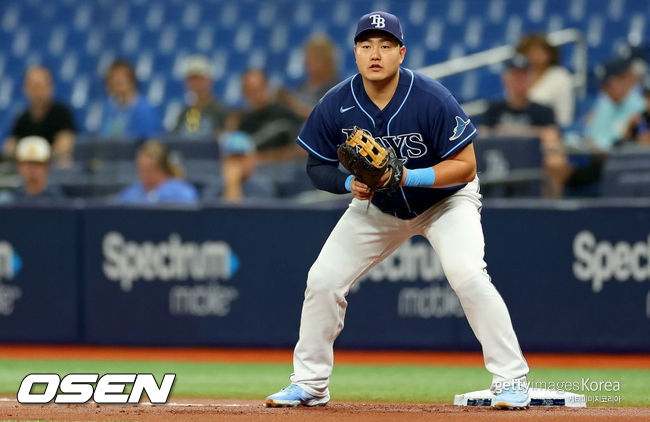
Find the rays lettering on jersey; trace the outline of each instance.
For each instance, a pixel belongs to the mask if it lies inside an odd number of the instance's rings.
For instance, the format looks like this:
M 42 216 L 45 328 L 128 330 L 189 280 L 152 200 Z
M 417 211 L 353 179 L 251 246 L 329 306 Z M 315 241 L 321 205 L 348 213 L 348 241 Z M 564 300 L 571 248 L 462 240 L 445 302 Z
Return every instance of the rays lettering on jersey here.
M 406 133 L 408 134 L 403 134 L 380 137 L 374 137 L 383 147 L 392 149 L 405 165 L 409 158 L 415 159 L 424 156 L 428 151 L 426 146 L 420 133 Z M 346 139 L 354 132 L 354 128 L 344 128 L 342 131 Z M 369 136 L 373 136 L 370 132 L 365 129 L 362 130 Z

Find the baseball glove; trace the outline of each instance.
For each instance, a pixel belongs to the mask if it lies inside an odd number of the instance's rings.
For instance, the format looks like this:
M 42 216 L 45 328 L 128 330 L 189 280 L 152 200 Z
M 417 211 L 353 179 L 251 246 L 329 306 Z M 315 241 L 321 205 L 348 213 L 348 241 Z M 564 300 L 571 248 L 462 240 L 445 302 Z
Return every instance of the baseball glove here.
M 337 153 L 339 160 L 343 166 L 359 180 L 377 192 L 392 192 L 398 188 L 403 175 L 403 165 L 392 149 L 387 149 L 382 146 L 371 136 L 370 136 L 361 129 L 355 126 L 353 131 L 348 137 L 346 141 L 337 147 Z M 390 172 L 389 178 L 383 185 L 379 186 L 380 180 L 386 172 Z

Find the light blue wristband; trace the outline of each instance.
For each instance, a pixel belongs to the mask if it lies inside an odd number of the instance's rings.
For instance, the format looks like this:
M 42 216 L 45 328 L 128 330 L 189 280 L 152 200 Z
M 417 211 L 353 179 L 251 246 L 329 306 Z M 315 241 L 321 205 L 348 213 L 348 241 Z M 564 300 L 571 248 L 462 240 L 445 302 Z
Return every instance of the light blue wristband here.
M 435 170 L 431 167 L 426 168 L 416 169 L 406 169 L 406 177 L 405 181 L 404 186 L 415 187 L 432 187 L 435 182 Z
M 351 181 L 353 180 L 354 176 L 355 175 L 350 175 L 346 178 L 345 183 L 345 189 L 349 192 L 351 192 Z

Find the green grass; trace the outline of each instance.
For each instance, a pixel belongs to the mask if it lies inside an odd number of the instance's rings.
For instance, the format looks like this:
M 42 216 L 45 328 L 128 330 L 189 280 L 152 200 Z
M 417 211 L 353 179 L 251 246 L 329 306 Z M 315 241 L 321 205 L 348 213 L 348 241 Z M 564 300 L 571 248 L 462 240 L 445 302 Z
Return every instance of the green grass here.
M 31 360 L 0 360 L 0 394 L 15 395 L 22 379 L 29 373 L 44 372 L 64 374 L 76 372 L 96 372 L 101 374 L 111 372 L 152 372 L 160 383 L 165 372 L 172 372 L 177 374 L 172 397 L 197 397 L 261 399 L 288 384 L 288 377 L 292 369 L 290 365 L 274 364 L 235 364 L 213 363 L 111 361 L 83 361 L 61 360 L 53 361 Z M 429 366 L 366 366 L 336 365 L 330 387 L 333 401 L 394 401 L 451 403 L 455 394 L 488 388 L 491 377 L 484 368 L 477 367 Z M 650 383 L 650 370 L 600 369 L 554 369 L 538 368 L 529 375 L 529 380 L 537 382 L 560 382 L 581 384 L 583 380 L 620 382 L 620 392 L 604 392 L 573 391 L 590 395 L 621 396 L 621 406 L 650 406 L 650 399 L 647 387 Z

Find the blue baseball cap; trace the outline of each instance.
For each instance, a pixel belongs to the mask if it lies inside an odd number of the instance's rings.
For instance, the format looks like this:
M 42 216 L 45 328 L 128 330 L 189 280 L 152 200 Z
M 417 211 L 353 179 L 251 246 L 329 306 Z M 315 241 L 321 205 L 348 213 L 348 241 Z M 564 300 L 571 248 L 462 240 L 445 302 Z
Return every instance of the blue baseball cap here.
M 234 131 L 223 134 L 220 140 L 221 150 L 222 154 L 226 156 L 233 155 L 244 155 L 251 154 L 255 149 L 254 143 L 250 136 L 246 133 L 241 131 Z
M 404 44 L 404 38 L 402 26 L 399 20 L 395 15 L 381 11 L 374 11 L 361 17 L 358 23 L 354 38 L 355 44 L 364 32 L 371 31 L 376 31 L 385 32 L 395 37 L 400 44 Z
M 623 74 L 629 70 L 631 64 L 630 60 L 622 58 L 614 58 L 602 64 L 597 66 L 594 71 L 601 85 L 605 85 L 612 77 L 619 76 Z

